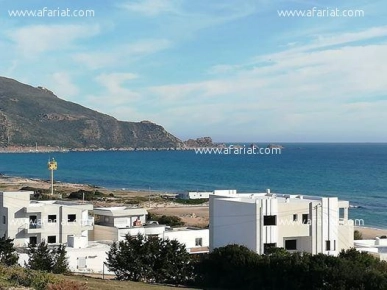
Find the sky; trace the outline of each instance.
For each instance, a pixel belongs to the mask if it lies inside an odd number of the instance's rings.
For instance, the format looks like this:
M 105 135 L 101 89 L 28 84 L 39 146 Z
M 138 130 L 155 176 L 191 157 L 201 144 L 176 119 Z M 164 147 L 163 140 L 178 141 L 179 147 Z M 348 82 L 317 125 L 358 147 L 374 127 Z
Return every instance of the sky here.
M 386 126 L 387 120 L 387 1 L 359 0 L 301 0 L 289 1 L 267 0 L 91 0 L 0 0 L 0 75 L 32 85 L 46 87 L 62 99 L 80 104 L 124 121 L 148 120 L 161 125 L 172 134 L 183 140 L 210 135 L 216 142 L 387 142 Z M 285 11 L 309 11 L 309 17 L 283 17 L 278 14 Z M 9 14 L 16 11 L 29 10 L 43 17 L 14 17 Z M 73 17 L 79 11 L 93 10 L 94 17 Z M 71 17 L 55 17 L 52 10 L 68 10 Z M 346 14 L 357 13 L 359 17 L 343 17 L 344 9 Z M 327 16 L 320 13 L 331 13 L 332 8 L 336 14 Z

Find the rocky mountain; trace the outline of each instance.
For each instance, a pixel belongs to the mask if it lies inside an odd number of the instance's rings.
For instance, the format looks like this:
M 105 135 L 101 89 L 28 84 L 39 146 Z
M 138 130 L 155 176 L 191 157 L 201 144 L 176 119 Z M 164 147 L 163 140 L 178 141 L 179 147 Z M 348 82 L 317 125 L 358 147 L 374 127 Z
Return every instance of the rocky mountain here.
M 39 146 L 57 146 L 69 148 L 122 148 L 126 147 L 139 148 L 184 148 L 183 142 L 168 132 L 161 126 L 148 121 L 136 122 L 124 122 L 107 115 L 59 98 L 51 91 L 42 87 L 33 87 L 5 77 L 0 77 L 0 147 L 15 146 L 35 146 L 36 142 Z

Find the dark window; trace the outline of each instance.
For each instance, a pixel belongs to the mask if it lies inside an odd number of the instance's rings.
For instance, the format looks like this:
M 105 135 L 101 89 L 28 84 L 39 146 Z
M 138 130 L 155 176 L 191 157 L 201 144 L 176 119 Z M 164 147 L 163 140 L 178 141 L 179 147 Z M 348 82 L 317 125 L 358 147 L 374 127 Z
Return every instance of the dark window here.
M 195 241 L 195 246 L 202 246 L 202 238 L 196 238 Z
M 275 248 L 276 247 L 276 243 L 265 243 L 264 246 L 264 254 L 266 254 L 270 253 L 271 249 Z
M 30 220 L 29 227 L 30 229 L 34 229 L 37 228 L 37 217 L 36 215 L 32 215 L 31 217 L 30 215 Z
M 308 224 L 309 222 L 309 214 L 302 214 L 302 223 L 304 224 Z
M 331 249 L 331 245 L 330 240 L 326 240 L 326 251 L 330 251 Z
M 37 237 L 29 237 L 29 244 L 35 246 L 37 243 Z
M 344 218 L 344 212 L 345 212 L 344 208 L 339 208 L 339 218 Z
M 293 221 L 297 221 L 298 219 L 298 215 L 297 214 L 293 214 Z
M 56 223 L 56 215 L 48 215 L 48 223 Z
M 3 224 L 6 224 L 6 216 L 3 216 Z
M 264 216 L 264 226 L 269 226 L 276 225 L 276 215 L 273 215 L 269 216 Z
M 47 243 L 56 243 L 56 236 L 48 236 L 47 239 Z
M 285 249 L 288 250 L 297 250 L 297 240 L 293 239 L 295 240 L 285 240 Z
M 75 222 L 76 220 L 76 214 L 69 214 L 68 217 L 68 222 Z

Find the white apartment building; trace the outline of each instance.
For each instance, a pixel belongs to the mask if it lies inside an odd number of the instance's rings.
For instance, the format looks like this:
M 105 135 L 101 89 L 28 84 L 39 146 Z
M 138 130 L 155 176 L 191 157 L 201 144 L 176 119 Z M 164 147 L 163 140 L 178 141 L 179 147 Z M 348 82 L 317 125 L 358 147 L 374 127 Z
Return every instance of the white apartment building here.
M 354 246 L 353 236 L 354 230 L 353 222 L 348 219 L 349 201 L 339 201 L 337 197 L 322 197 L 279 194 L 270 193 L 270 189 L 263 193 L 239 193 L 235 190 L 216 190 L 210 197 L 209 205 L 210 223 L 210 250 L 230 244 L 239 244 L 245 246 L 259 254 L 263 254 L 268 247 L 282 247 L 289 251 L 297 251 L 315 254 L 320 253 L 332 255 L 336 255 L 343 249 L 347 249 Z
M 30 200 L 33 191 L 19 191 L 17 192 L 0 192 L 0 236 L 5 235 L 13 239 L 15 246 L 23 247 L 30 243 L 34 244 L 39 243 L 43 240 L 50 244 L 54 244 L 67 243 L 71 246 L 82 247 L 88 244 L 88 231 L 93 229 L 94 219 L 88 214 L 94 207 L 90 204 L 82 204 L 73 202 L 57 201 L 52 200 L 48 201 L 38 201 Z

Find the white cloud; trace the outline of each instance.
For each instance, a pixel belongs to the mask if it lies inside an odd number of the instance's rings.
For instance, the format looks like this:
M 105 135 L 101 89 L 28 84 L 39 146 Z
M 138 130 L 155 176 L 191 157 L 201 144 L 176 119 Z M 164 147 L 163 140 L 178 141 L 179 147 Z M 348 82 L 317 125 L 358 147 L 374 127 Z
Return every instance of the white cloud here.
M 139 99 L 139 95 L 136 91 L 131 90 L 126 87 L 127 83 L 138 78 L 137 74 L 129 73 L 112 73 L 110 74 L 101 74 L 96 77 L 95 80 L 97 82 L 105 88 L 105 91 L 98 95 L 93 96 L 89 96 L 89 100 L 95 103 L 103 104 L 105 107 L 114 106 L 132 102 Z
M 268 60 L 263 65 L 243 64 L 214 66 L 213 71 L 229 73 L 218 78 L 199 82 L 166 85 L 149 88 L 149 92 L 155 96 L 164 109 L 160 114 L 155 116 L 156 120 L 171 127 L 177 133 L 187 130 L 194 132 L 200 130 L 221 139 L 233 132 L 233 140 L 247 140 L 249 133 L 253 132 L 250 140 L 257 140 L 258 135 L 279 140 L 286 134 L 288 141 L 303 140 L 330 141 L 339 141 L 354 140 L 353 128 L 372 140 L 386 140 L 374 132 L 381 132 L 383 124 L 387 122 L 387 115 L 383 112 L 387 111 L 387 84 L 383 78 L 387 73 L 386 44 L 382 42 L 366 45 L 337 46 L 329 49 L 322 49 L 340 41 L 340 36 L 336 35 L 334 40 L 329 38 L 306 48 L 290 48 L 279 53 L 259 56 L 260 60 Z M 368 38 L 365 32 L 354 35 L 344 34 L 340 42 L 345 43 Z M 368 30 L 375 38 L 385 34 L 384 28 Z M 310 47 L 319 47 L 319 50 L 309 51 Z M 225 133 L 221 133 L 223 127 L 227 129 Z M 374 129 L 367 131 L 370 126 Z
M 50 87 L 55 93 L 57 95 L 61 98 L 65 98 L 68 99 L 78 95 L 80 90 L 79 89 L 73 82 L 69 74 L 65 72 L 57 72 L 52 75 L 52 79 Z
M 17 49 L 26 57 L 31 57 L 45 52 L 61 50 L 71 48 L 77 40 L 91 37 L 99 33 L 99 27 L 96 25 L 32 25 L 14 29 L 11 31 L 7 31 L 6 34 L 16 45 Z
M 140 59 L 145 56 L 150 55 L 169 48 L 173 45 L 169 40 L 165 39 L 144 39 L 136 42 L 131 43 L 113 48 L 109 47 L 109 51 L 95 51 L 91 52 L 79 53 L 73 55 L 73 59 L 78 62 L 82 63 L 91 69 L 97 69 L 109 67 L 115 67 L 119 65 L 127 64 Z

